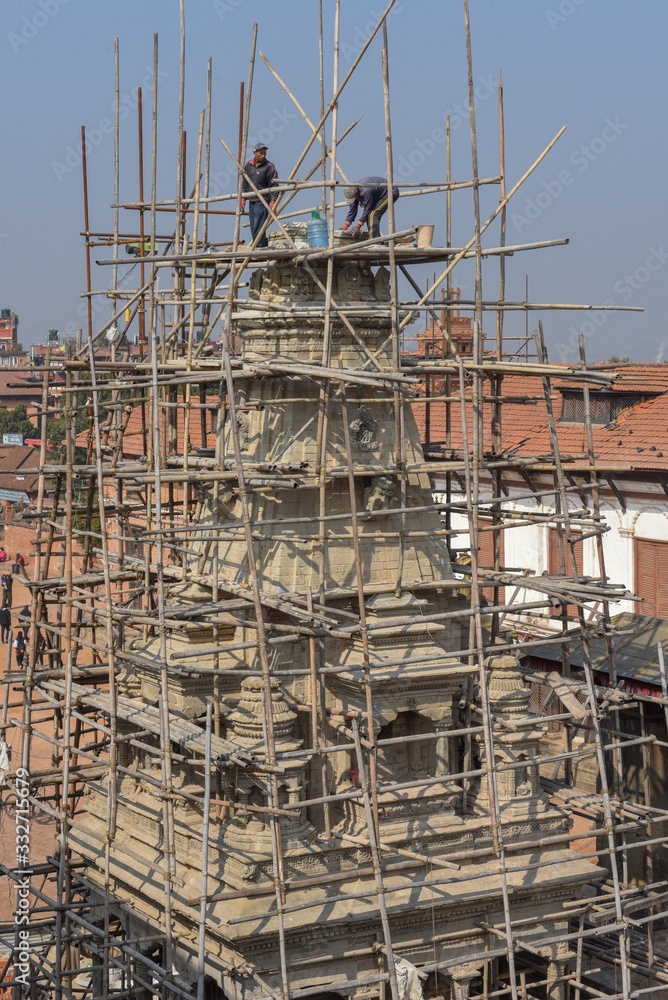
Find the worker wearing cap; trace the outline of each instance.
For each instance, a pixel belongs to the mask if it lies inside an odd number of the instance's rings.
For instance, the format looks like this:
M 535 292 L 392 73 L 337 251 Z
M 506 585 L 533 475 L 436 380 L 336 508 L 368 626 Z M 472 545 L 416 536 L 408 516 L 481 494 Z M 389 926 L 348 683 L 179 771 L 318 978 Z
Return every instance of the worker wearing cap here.
M 368 222 L 369 233 L 372 238 L 379 238 L 380 232 L 379 224 L 388 207 L 388 183 L 386 178 L 382 177 L 371 176 L 363 178 L 355 185 L 344 186 L 344 198 L 350 206 L 346 220 L 341 228 L 346 231 L 355 220 L 360 204 L 362 208 L 362 214 L 359 220 L 352 228 L 354 235 L 358 235 L 364 223 Z M 394 187 L 392 193 L 394 203 L 399 196 L 398 188 Z
M 252 185 L 261 193 L 275 185 L 278 175 L 274 164 L 266 159 L 267 146 L 260 142 L 253 147 L 254 158 L 245 164 L 245 175 L 242 182 L 242 196 L 241 207 L 243 212 L 247 199 L 250 224 L 253 242 L 262 229 L 268 215 L 268 210 L 256 193 Z M 265 232 L 257 244 L 258 249 L 269 246 Z M 276 196 L 273 194 L 265 198 L 273 209 Z

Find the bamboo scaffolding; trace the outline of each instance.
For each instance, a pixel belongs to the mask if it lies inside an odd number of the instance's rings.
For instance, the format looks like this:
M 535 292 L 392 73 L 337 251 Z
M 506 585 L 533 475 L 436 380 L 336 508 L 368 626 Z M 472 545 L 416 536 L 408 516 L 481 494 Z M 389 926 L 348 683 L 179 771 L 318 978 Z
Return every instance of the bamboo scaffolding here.
M 562 239 L 507 246 L 506 207 L 564 130 L 507 191 L 503 89 L 498 83 L 499 176 L 479 178 L 469 3 L 463 1 L 470 120 L 471 178 L 454 181 L 449 119 L 443 179 L 397 183 L 402 195 L 443 195 L 447 246 L 424 250 L 398 243 L 414 229 L 398 229 L 391 197 L 387 205 L 388 236 L 337 246 L 334 221 L 337 191 L 348 182 L 338 147 L 357 121 L 339 134 L 338 101 L 377 35 L 389 191 L 395 187 L 388 31 L 389 4 L 340 80 L 340 0 L 333 5 L 331 101 L 326 95 L 323 4 L 318 3 L 319 115 L 315 123 L 263 53 L 259 56 L 298 110 L 309 136 L 288 177 L 259 193 L 287 246 L 268 250 L 242 242 L 240 196 L 251 117 L 258 27 L 253 27 L 247 84 L 241 84 L 238 151 L 221 139 L 237 171 L 236 192 L 211 196 L 212 62 L 208 63 L 191 183 L 187 184 L 185 101 L 185 4 L 180 0 L 180 59 L 175 198 L 157 199 L 158 39 L 154 39 L 150 201 L 144 195 L 142 96 L 138 100 L 138 201 L 120 202 L 119 43 L 115 40 L 114 232 L 95 231 L 91 226 L 85 154 L 82 161 L 88 326 L 86 344 L 59 360 L 47 354 L 43 371 L 31 380 L 41 388 L 41 442 L 36 506 L 24 519 L 36 528 L 27 671 L 13 671 L 8 645 L 0 732 L 21 735 L 21 763 L 29 770 L 39 744 L 52 752 L 52 766 L 33 771 L 29 806 L 57 824 L 59 843 L 44 886 L 31 885 L 33 920 L 45 920 L 51 943 L 30 973 L 35 986 L 71 1000 L 81 943 L 94 941 L 93 974 L 103 1000 L 159 991 L 163 998 L 205 996 L 211 967 L 248 979 L 248 997 L 281 1000 L 362 989 L 401 1000 L 395 960 L 416 955 L 419 974 L 464 989 L 453 974 L 465 955 L 483 986 L 468 984 L 460 997 L 558 997 L 662 995 L 668 968 L 655 925 L 668 914 L 658 863 L 667 815 L 654 791 L 651 755 L 668 749 L 668 691 L 660 646 L 661 696 L 616 690 L 615 641 L 609 606 L 634 596 L 607 578 L 603 546 L 605 476 L 632 468 L 597 463 L 592 432 L 591 394 L 620 384 L 623 369 L 587 365 L 582 342 L 577 366 L 550 364 L 540 333 L 536 361 L 516 359 L 511 319 L 515 312 L 605 309 L 609 307 L 506 299 L 508 255 L 567 243 Z M 501 807 L 501 780 L 527 767 L 525 760 L 497 760 L 500 740 L 544 725 L 561 726 L 561 742 L 543 742 L 531 761 L 551 799 L 592 820 L 585 831 L 514 835 Z M 487 784 L 487 826 L 482 841 L 441 850 L 382 833 L 382 804 L 415 801 L 440 786 L 464 792 L 457 809 L 465 821 L 481 779 Z M 379 732 L 384 683 L 427 676 L 456 678 L 463 684 L 451 729 L 389 737 Z M 563 649 L 564 674 L 558 692 L 541 673 L 523 670 L 541 706 L 518 724 L 490 700 L 488 657 L 529 653 L 549 644 Z M 210 860 L 224 816 L 266 822 L 271 844 L 259 883 L 215 890 Z M 519 915 L 515 879 L 558 879 L 562 852 L 578 850 L 579 858 L 608 863 L 612 881 L 542 917 Z M 343 952 L 295 957 L 293 914 L 362 902 L 376 940 Z M 263 410 L 278 415 L 286 400 L 305 409 L 296 438 L 314 438 L 314 459 L 295 464 L 277 447 L 271 462 L 250 462 L 242 447 L 239 418 Z M 236 355 L 238 323 L 318 325 L 318 357 Z M 556 528 L 562 556 L 558 573 L 537 577 L 502 563 L 502 532 L 528 526 Z M 288 867 L 284 826 L 307 814 L 324 836 L 332 857 L 356 850 L 357 868 L 306 875 Z M 214 957 L 208 941 L 220 939 L 220 904 L 257 899 L 252 915 L 226 915 L 222 921 L 241 928 L 260 919 L 272 921 L 276 944 L 267 968 L 253 965 L 229 943 Z M 144 936 L 126 938 L 117 916 L 125 904 L 113 897 L 118 857 L 123 851 L 160 896 Z M 317 303 L 260 302 L 246 298 L 249 268 L 269 264 L 306 272 L 322 297 Z M 520 402 L 547 406 L 550 450 L 523 458 L 504 452 L 503 406 Z M 160 845 L 150 859 L 118 836 L 124 782 L 134 782 L 159 817 Z M 391 458 L 382 462 L 354 451 L 349 423 L 358 400 L 372 399 L 392 414 Z M 481 880 L 494 870 L 495 918 L 436 932 L 455 887 Z M 308 524 L 312 580 L 272 591 L 262 576 L 265 547 L 301 541 Z M 453 753 L 447 773 L 398 781 L 377 768 L 379 755 L 405 746 L 435 750 L 443 738 Z M 251 752 L 222 733 L 244 677 L 260 678 L 263 739 Z M 580 387 L 584 403 L 585 451 L 561 454 L 550 389 L 558 380 Z M 390 297 L 387 303 L 343 302 L 334 282 L 344 261 L 389 268 Z M 405 567 L 412 544 L 456 545 L 461 534 L 471 559 L 440 579 L 411 579 Z M 291 200 L 300 193 L 317 198 L 327 216 L 328 246 L 301 250 L 287 225 Z M 464 595 L 468 606 L 417 611 L 396 622 L 367 613 L 372 597 Z M 396 906 L 414 892 L 433 909 L 433 948 L 399 930 Z M 178 809 L 200 809 L 202 818 L 188 831 L 202 864 L 192 899 L 180 866 Z M 304 742 L 283 751 L 276 747 L 273 686 L 279 680 Z M 457 623 L 465 629 L 463 641 L 448 651 L 393 652 L 386 643 L 432 640 L 435 630 Z M 209 685 L 200 717 L 185 721 L 170 705 L 174 684 Z M 473 236 L 464 246 L 452 247 L 452 197 L 472 190 Z M 424 313 L 435 334 L 423 357 L 401 353 L 407 322 Z M 252 771 L 262 803 L 237 801 L 224 787 L 221 769 Z M 139 239 L 139 288 L 118 289 L 119 246 Z M 372 476 L 392 477 L 398 505 L 364 510 L 364 488 Z M 583 983 L 587 963 L 600 960 L 621 971 L 621 994 Z M 236 519 L 203 521 L 200 487 L 219 504 L 234 489 L 241 513 Z M 370 583 L 364 548 L 396 546 L 397 560 L 381 581 Z M 155 705 L 116 691 L 117 675 L 136 671 L 156 688 Z M 82 834 L 98 844 L 101 860 L 95 884 L 82 873 L 73 846 Z M 468 258 L 476 260 L 475 295 L 466 301 L 453 295 L 453 268 Z M 110 290 L 92 289 L 92 248 L 112 245 Z M 445 483 L 445 503 L 411 503 L 412 483 L 431 475 Z M 106 787 L 107 829 L 103 836 L 85 814 L 89 787 Z M 64 456 L 58 463 L 47 456 L 47 419 L 63 413 L 66 426 Z M 265 509 L 264 500 L 309 492 L 314 516 Z M 455 343 L 453 313 L 473 313 L 473 356 L 463 358 Z M 594 538 L 598 568 L 590 578 L 577 574 L 575 539 Z M 328 580 L 328 561 L 338 545 L 349 546 L 351 567 L 345 586 Z M 622 795 L 629 750 L 642 761 L 639 802 Z M 168 634 L 195 626 L 212 637 L 179 652 L 168 649 Z M 426 412 L 424 453 L 409 451 L 409 408 Z M 330 701 L 328 682 L 359 684 L 360 702 L 340 708 Z M 285 802 L 281 784 L 301 761 L 311 787 Z M 209 249 L 212 216 L 234 217 L 233 239 Z M 504 392 L 509 375 L 542 379 L 543 395 Z M 499 258 L 499 299 L 482 292 L 485 257 Z M 583 795 L 574 780 L 579 765 L 595 766 L 602 791 Z M 584 651 L 584 683 L 570 677 L 571 624 Z M 170 590 L 209 587 L 213 600 L 195 608 Z M 423 292 L 412 268 L 438 262 L 447 267 Z M 479 188 L 499 185 L 499 206 L 482 221 Z M 108 296 L 112 318 L 93 331 L 92 297 Z M 225 545 L 239 545 L 247 568 L 244 577 L 221 556 Z M 495 349 L 486 354 L 482 323 L 486 310 L 496 316 Z M 171 971 L 181 948 L 194 963 L 191 984 Z M 370 316 L 387 326 L 372 350 L 361 333 Z M 343 331 L 357 357 L 342 367 L 333 348 Z M 79 460 L 76 415 L 89 414 L 85 460 Z M 356 808 L 363 833 L 336 828 L 344 810 Z M 186 765 L 198 779 L 197 793 L 174 780 L 173 769 Z M 99 341 L 115 322 L 124 329 L 105 359 Z M 333 643 L 358 653 L 355 662 L 339 664 L 328 656 Z M 571 968 L 545 965 L 566 945 L 573 948 Z M 340 770 L 355 760 L 361 787 L 346 787 Z M 445 440 L 434 441 L 434 407 L 445 413 Z M 173 216 L 172 235 L 157 235 L 158 211 Z M 498 218 L 498 245 L 484 248 L 481 237 Z M 485 567 L 477 548 L 491 533 L 491 567 Z M 52 374 L 64 379 L 59 406 L 49 394 Z M 644 872 L 646 887 L 631 885 L 633 858 Z M 554 510 L 507 509 L 532 498 Z M 415 523 L 420 515 L 443 517 L 441 529 Z M 603 639 L 605 657 L 592 663 L 592 639 Z M 347 508 L 331 507 L 331 490 L 344 490 Z M 342 415 L 340 442 L 332 441 L 333 412 Z M 321 155 L 308 171 L 302 165 L 315 142 Z M 541 615 L 546 627 L 521 625 L 526 613 Z M 562 606 L 558 632 L 548 626 L 553 605 Z M 360 961 L 330 974 L 339 957 Z M 453 421 L 461 422 L 462 438 L 453 448 Z M 112 969 L 123 971 L 123 988 L 113 986 Z M 139 351 L 121 344 L 133 329 Z M 223 352 L 208 353 L 219 329 Z M 610 689 L 595 684 L 596 673 L 608 674 Z M 481 603 L 483 586 L 493 588 L 492 603 Z M 623 727 L 639 711 L 640 731 Z M 126 211 L 139 213 L 136 222 L 120 224 Z M 143 946 L 162 945 L 158 962 Z M 310 967 L 321 977 L 303 989 Z M 415 297 L 401 298 L 405 278 Z

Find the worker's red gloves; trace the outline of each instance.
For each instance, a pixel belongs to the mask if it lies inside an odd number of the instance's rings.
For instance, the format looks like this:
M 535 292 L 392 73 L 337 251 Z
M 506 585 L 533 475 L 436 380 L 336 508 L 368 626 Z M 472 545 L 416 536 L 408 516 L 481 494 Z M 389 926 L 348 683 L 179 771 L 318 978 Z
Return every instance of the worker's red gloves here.
M 353 228 L 356 232 L 356 234 L 360 234 L 362 227 L 363 223 L 360 221 L 361 222 L 357 222 Z
M 271 211 L 273 211 L 275 205 L 275 201 L 271 201 L 269 206 Z
M 241 207 L 242 213 L 245 209 L 245 199 L 242 198 L 241 201 Z
M 350 225 L 350 224 L 347 220 L 341 227 L 341 231 L 344 231 L 348 229 Z

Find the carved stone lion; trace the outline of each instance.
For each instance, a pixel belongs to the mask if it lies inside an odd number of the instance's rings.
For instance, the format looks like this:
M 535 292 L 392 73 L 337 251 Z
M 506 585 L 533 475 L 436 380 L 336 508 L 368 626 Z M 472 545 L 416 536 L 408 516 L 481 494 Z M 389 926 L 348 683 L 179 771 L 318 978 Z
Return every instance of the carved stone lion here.
M 365 491 L 363 495 L 364 509 L 369 512 L 384 509 L 396 507 L 399 502 L 395 495 L 396 484 L 390 477 L 381 475 L 373 478 L 371 484 Z

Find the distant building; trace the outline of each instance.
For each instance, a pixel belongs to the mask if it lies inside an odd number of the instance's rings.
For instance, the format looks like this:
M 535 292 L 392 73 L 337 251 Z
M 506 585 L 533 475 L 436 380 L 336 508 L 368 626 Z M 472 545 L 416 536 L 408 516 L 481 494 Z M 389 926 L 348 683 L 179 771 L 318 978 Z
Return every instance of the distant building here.
M 617 371 L 617 379 L 609 386 L 590 386 L 589 400 L 603 532 L 601 538 L 608 577 L 624 584 L 642 601 L 623 600 L 613 606 L 613 613 L 639 614 L 668 621 L 668 400 L 668 364 L 633 363 L 601 367 L 602 372 Z M 559 574 L 560 568 L 549 427 L 543 385 L 539 376 L 507 375 L 503 381 L 504 396 L 503 423 L 505 453 L 518 461 L 503 470 L 501 488 L 506 498 L 500 503 L 507 520 L 500 540 L 502 566 L 524 568 L 529 575 Z M 574 515 L 591 501 L 591 472 L 587 451 L 583 384 L 554 376 L 549 387 L 568 494 L 568 503 Z M 445 402 L 430 400 L 428 422 L 425 399 L 412 404 L 424 445 L 447 461 L 462 455 L 461 422 L 453 419 L 448 441 Z M 577 572 L 586 580 L 600 578 L 596 536 L 574 529 Z M 534 630 L 561 628 L 560 607 L 521 616 Z M 483 403 L 484 463 L 494 462 L 491 403 Z M 467 516 L 456 514 L 452 519 L 454 550 L 469 546 Z M 479 536 L 479 561 L 482 568 L 493 567 L 492 531 L 483 529 Z M 504 596 L 510 604 L 535 599 L 529 590 L 507 587 Z M 487 467 L 481 471 L 481 499 L 493 496 L 492 476 Z M 446 473 L 432 475 L 434 493 L 440 502 L 446 495 Z M 457 481 L 451 499 L 465 501 L 461 486 Z M 466 402 L 468 426 L 473 426 L 472 403 Z M 572 625 L 577 623 L 577 609 L 568 607 Z
M 31 565 L 34 539 L 34 523 L 23 518 L 24 511 L 36 502 L 39 480 L 37 469 L 39 462 L 39 449 L 26 445 L 12 445 L 0 444 L 0 519 L 4 527 L 3 545 L 12 558 L 17 551 L 23 554 L 27 564 Z
M 17 344 L 18 324 L 18 316 L 9 309 L 3 308 L 0 312 L 0 341 L 13 344 Z
M 431 318 L 427 327 L 417 336 L 419 356 L 441 357 L 443 353 L 443 336 L 442 329 L 447 330 L 448 312 L 444 305 L 440 312 L 440 327 L 435 318 Z M 462 317 L 459 309 L 450 312 L 450 335 L 457 352 L 464 357 L 471 356 L 473 351 L 473 330 L 471 317 Z M 455 288 L 452 295 L 459 301 L 460 295 L 460 288 Z M 441 300 L 445 304 L 445 289 L 441 287 Z
M 19 320 L 18 315 L 13 313 L 10 308 L 2 308 L 0 312 L 0 366 L 16 366 L 26 363 L 27 355 L 22 346 L 18 341 L 18 326 Z

